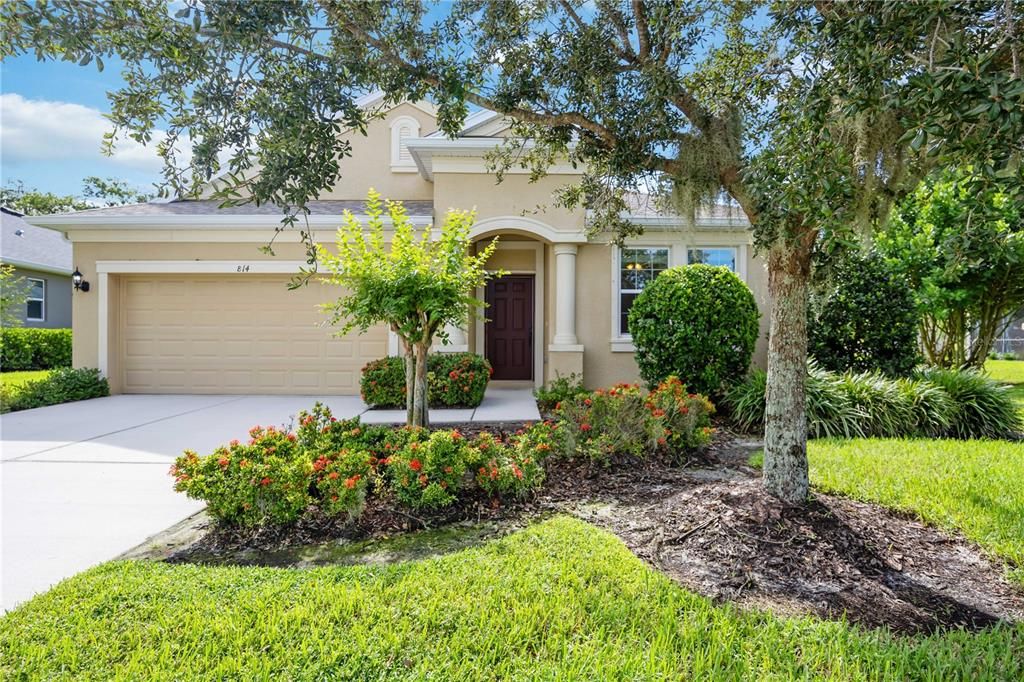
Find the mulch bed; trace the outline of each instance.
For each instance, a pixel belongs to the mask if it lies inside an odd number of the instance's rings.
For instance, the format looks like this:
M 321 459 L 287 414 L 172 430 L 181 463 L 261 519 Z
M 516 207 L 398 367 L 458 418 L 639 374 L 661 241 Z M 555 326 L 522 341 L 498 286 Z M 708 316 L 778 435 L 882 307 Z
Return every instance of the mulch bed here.
M 546 486 L 534 498 L 500 505 L 480 494 L 448 509 L 426 514 L 410 514 L 378 499 L 370 499 L 361 518 L 350 524 L 314 514 L 291 526 L 248 530 L 213 526 L 203 537 L 170 559 L 180 561 L 252 550 L 270 550 L 342 539 L 358 540 L 462 522 L 522 521 L 536 515 L 554 512 L 572 512 L 617 534 L 635 554 L 690 589 L 717 600 L 770 609 L 779 614 L 812 614 L 826 618 L 841 618 L 869 627 L 886 626 L 899 633 L 929 632 L 948 627 L 983 628 L 998 622 L 1024 620 L 1024 591 L 1005 579 L 1004 569 L 963 538 L 927 526 L 914 519 L 878 506 L 817 493 L 805 507 L 787 506 L 764 492 L 758 472 L 745 466 L 746 457 L 758 445 L 722 431 L 716 443 L 699 458 L 682 467 L 663 459 L 623 460 L 606 469 L 579 462 L 549 463 Z M 444 428 L 459 427 L 468 437 L 481 430 L 513 432 L 519 425 L 444 424 Z

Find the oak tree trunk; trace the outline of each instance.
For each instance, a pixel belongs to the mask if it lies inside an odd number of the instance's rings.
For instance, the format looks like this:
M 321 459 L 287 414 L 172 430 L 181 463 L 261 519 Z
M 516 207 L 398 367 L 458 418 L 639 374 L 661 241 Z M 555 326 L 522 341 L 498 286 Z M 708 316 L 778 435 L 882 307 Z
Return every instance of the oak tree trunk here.
M 769 250 L 769 289 L 771 300 L 766 400 L 765 447 L 763 462 L 763 479 L 768 492 L 786 502 L 800 505 L 806 501 L 809 488 L 806 447 L 807 429 L 805 392 L 807 351 L 807 311 L 810 271 L 810 259 L 813 234 L 806 234 L 797 240 L 779 239 Z

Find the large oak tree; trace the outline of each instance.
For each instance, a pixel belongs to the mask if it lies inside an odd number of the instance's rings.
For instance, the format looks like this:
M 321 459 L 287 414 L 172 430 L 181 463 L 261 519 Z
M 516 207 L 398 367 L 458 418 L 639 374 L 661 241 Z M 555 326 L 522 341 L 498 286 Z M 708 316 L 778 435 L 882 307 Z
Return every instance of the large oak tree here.
M 438 105 L 440 130 L 455 135 L 471 106 L 491 109 L 516 121 L 517 142 L 494 158 L 496 169 L 520 162 L 540 175 L 553 161 L 567 158 L 585 170 L 582 181 L 553 201 L 590 208 L 594 230 L 620 240 L 637 230 L 622 218 L 625 192 L 653 187 L 666 206 L 690 215 L 703 202 L 726 199 L 741 207 L 768 262 L 771 309 L 764 482 L 784 501 L 802 502 L 808 491 L 804 399 L 808 281 L 814 258 L 857 241 L 886 220 L 891 206 L 935 166 L 968 161 L 980 182 L 1000 181 L 1019 198 L 1024 128 L 1020 12 L 1014 1 L 759 2 L 555 0 L 435 3 L 337 0 L 191 1 L 172 15 L 163 0 L 121 0 L 98 3 L 77 1 L 3 4 L 4 55 L 27 53 L 88 63 L 115 56 L 125 64 L 126 87 L 111 96 L 114 125 L 145 143 L 163 127 L 168 183 L 180 193 L 226 170 L 223 199 L 277 203 L 301 231 L 303 205 L 343 174 L 349 149 L 339 132 L 364 128 L 367 114 L 354 105 L 358 94 L 380 87 L 390 100 L 430 98 Z M 191 143 L 191 165 L 180 169 L 178 142 Z

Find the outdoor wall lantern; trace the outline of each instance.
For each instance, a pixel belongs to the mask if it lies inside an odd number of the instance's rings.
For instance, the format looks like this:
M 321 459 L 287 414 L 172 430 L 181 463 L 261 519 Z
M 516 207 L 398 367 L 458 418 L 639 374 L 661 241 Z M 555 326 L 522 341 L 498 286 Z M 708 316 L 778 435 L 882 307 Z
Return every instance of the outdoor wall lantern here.
M 88 292 L 90 288 L 89 282 L 84 280 L 82 273 L 76 268 L 72 276 L 72 282 L 76 291 Z

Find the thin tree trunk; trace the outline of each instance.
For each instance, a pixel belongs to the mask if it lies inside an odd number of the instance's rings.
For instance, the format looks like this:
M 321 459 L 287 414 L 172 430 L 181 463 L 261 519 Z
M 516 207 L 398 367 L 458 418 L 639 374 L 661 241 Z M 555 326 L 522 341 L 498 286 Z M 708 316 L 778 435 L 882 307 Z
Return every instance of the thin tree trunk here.
M 429 351 L 429 343 L 416 343 L 415 350 L 416 354 L 412 424 L 416 426 L 429 427 L 429 422 L 427 380 L 427 358 Z
M 772 298 L 770 316 L 763 481 L 769 493 L 789 503 L 800 504 L 806 502 L 809 486 L 806 447 L 807 431 L 805 394 L 807 351 L 807 309 L 810 272 L 810 256 L 815 234 L 809 230 L 798 240 L 788 241 L 783 238 L 776 242 L 769 251 L 769 290 Z
M 416 365 L 416 359 L 411 344 L 403 342 L 405 362 L 405 377 L 406 395 L 407 425 L 412 425 L 414 418 L 415 369 Z

